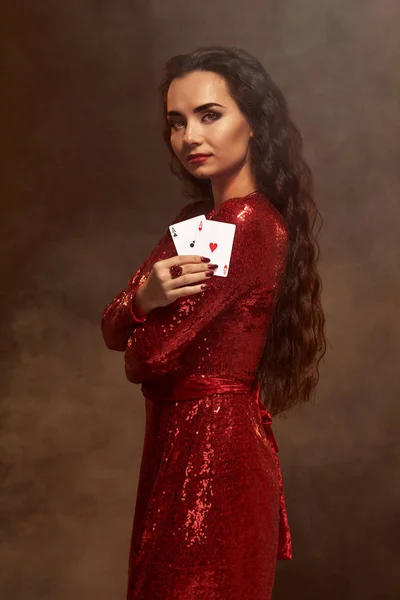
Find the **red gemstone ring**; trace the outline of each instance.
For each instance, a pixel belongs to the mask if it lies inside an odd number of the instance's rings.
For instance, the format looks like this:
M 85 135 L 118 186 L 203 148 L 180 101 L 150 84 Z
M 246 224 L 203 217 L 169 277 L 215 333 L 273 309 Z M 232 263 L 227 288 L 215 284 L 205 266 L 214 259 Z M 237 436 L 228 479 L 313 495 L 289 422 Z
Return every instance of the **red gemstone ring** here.
M 182 275 L 183 271 L 182 267 L 178 265 L 174 265 L 169 268 L 169 272 L 170 272 L 172 278 L 176 278 Z

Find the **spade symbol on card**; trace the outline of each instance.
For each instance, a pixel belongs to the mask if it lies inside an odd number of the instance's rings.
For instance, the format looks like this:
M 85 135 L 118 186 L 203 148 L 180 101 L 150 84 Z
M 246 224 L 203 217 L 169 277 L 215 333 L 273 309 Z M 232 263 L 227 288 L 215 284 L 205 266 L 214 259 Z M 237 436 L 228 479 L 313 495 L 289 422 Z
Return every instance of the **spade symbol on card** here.
M 177 237 L 178 233 L 177 235 L 175 228 L 172 227 L 171 229 L 173 237 Z
M 194 240 L 190 243 L 190 247 L 193 248 L 194 248 L 195 244 L 195 240 Z

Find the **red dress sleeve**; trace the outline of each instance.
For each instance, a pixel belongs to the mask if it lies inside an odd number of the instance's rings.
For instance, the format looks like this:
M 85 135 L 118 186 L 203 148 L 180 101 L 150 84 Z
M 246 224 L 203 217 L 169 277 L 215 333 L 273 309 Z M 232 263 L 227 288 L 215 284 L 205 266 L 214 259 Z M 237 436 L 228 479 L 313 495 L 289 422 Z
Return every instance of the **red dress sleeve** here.
M 112 350 L 121 351 L 125 351 L 127 346 L 127 342 L 135 328 L 146 321 L 148 316 L 142 315 L 136 310 L 133 309 L 133 303 L 137 290 L 144 281 L 144 273 L 157 252 L 159 243 L 145 260 L 130 280 L 127 287 L 120 291 L 107 306 L 103 312 L 101 320 L 101 327 L 103 338 L 107 347 Z M 171 224 L 179 222 L 185 219 L 192 209 L 196 202 L 191 202 L 182 209 Z M 162 239 L 167 235 L 170 235 L 168 228 Z
M 193 343 L 197 335 L 224 311 L 228 311 L 230 306 L 241 297 L 246 297 L 257 285 L 263 298 L 269 294 L 273 296 L 280 283 L 287 252 L 287 232 L 283 219 L 276 209 L 268 203 L 259 211 L 249 204 L 245 198 L 238 198 L 222 204 L 214 214 L 214 220 L 235 224 L 236 228 L 231 257 L 229 272 L 226 278 L 213 276 L 207 283 L 208 289 L 201 293 L 180 298 L 167 306 L 154 309 L 147 317 L 145 322 L 137 325 L 129 338 L 125 354 L 125 372 L 128 380 L 134 383 L 141 383 L 150 378 L 166 374 L 178 364 L 178 358 L 189 344 Z

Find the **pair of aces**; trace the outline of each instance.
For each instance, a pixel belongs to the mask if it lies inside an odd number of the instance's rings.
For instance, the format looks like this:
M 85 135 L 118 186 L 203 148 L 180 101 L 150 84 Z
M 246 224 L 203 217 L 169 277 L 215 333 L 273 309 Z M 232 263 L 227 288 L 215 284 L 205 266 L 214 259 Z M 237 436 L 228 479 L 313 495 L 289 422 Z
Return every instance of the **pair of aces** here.
M 228 274 L 231 255 L 236 226 L 235 224 L 221 222 L 206 219 L 204 214 L 168 226 L 178 255 L 196 255 L 205 256 L 211 259 L 211 263 L 218 264 L 218 268 L 214 270 L 214 276 L 226 277 Z

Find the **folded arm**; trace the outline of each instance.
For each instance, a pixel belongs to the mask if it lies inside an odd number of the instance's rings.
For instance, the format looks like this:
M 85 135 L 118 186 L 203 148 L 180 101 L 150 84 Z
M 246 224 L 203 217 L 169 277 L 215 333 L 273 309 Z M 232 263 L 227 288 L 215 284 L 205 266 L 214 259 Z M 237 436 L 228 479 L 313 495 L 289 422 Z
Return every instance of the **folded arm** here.
M 150 378 L 168 373 L 178 362 L 179 357 L 189 344 L 193 342 L 198 334 L 205 328 L 240 296 L 246 296 L 255 285 L 259 285 L 268 293 L 274 293 L 280 281 L 287 252 L 287 232 L 271 207 L 261 215 L 250 206 L 245 199 L 238 198 L 220 206 L 215 220 L 223 222 L 234 223 L 236 227 L 228 276 L 225 278 L 213 276 L 208 283 L 208 289 L 199 294 L 180 298 L 167 306 L 157 308 L 151 312 L 143 323 L 137 324 L 128 340 L 125 355 L 125 370 L 128 380 L 134 383 L 140 383 Z
M 169 228 L 162 238 L 145 261 L 144 261 L 135 274 L 130 280 L 127 287 L 120 291 L 107 306 L 103 312 L 101 320 L 101 328 L 103 337 L 106 345 L 109 349 L 119 351 L 125 351 L 127 346 L 128 341 L 134 329 L 139 325 L 145 322 L 148 316 L 144 316 L 134 309 L 133 303 L 138 289 L 144 282 L 148 276 L 151 270 L 158 247 L 162 240 L 170 234 Z M 191 211 L 195 203 L 191 202 L 182 209 L 172 223 L 176 223 L 185 219 L 187 214 Z

